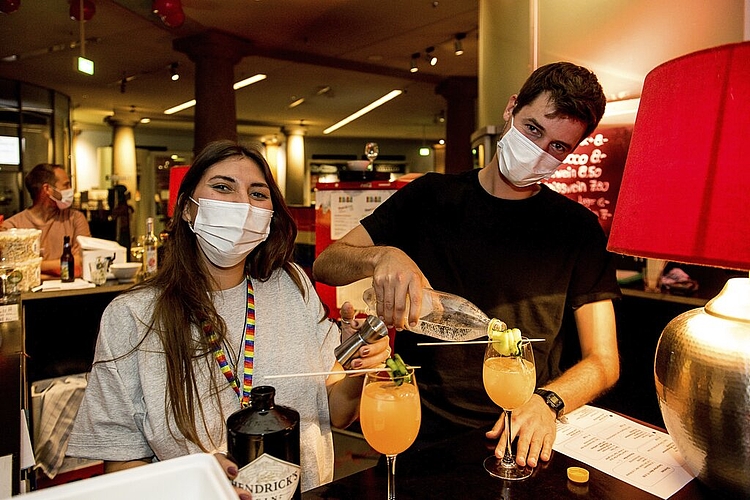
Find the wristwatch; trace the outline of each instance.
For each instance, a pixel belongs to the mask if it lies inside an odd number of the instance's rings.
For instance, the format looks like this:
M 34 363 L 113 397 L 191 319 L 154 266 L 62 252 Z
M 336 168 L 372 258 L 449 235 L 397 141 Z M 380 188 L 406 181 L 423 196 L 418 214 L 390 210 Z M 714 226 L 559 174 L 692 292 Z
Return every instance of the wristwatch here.
M 556 418 L 560 420 L 563 416 L 564 410 L 564 403 L 562 399 L 554 392 L 546 389 L 537 388 L 534 393 L 540 396 L 545 402 L 552 411 L 556 414 Z

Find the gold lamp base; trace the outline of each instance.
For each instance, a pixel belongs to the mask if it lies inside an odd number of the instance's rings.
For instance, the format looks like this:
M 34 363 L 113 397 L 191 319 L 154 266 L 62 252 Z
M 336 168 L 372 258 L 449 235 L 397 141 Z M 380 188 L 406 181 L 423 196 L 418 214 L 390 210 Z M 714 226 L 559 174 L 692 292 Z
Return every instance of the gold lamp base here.
M 666 326 L 658 343 L 654 367 L 657 396 L 665 425 L 686 463 L 699 479 L 710 487 L 737 498 L 750 498 L 750 278 L 734 278 L 729 280 L 721 292 L 703 308 L 691 310 L 678 316 Z

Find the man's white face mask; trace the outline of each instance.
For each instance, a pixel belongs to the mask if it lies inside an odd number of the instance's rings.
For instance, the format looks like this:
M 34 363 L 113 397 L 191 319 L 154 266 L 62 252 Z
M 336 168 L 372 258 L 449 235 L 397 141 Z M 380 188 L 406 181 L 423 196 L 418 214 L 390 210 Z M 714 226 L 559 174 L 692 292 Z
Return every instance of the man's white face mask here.
M 198 205 L 198 210 L 194 222 L 190 225 L 197 238 L 199 246 L 213 264 L 219 267 L 231 267 L 242 261 L 261 243 L 266 240 L 269 234 L 273 211 L 257 207 L 247 203 L 230 202 L 200 198 L 197 202 L 191 196 L 190 200 Z
M 74 197 L 74 190 L 71 188 L 67 189 L 59 190 L 55 188 L 61 195 L 61 199 L 59 200 L 50 194 L 47 196 L 54 201 L 59 209 L 62 210 L 69 208 L 72 204 Z
M 511 114 L 511 123 L 509 131 L 498 141 L 497 146 L 498 168 L 502 175 L 510 182 L 517 187 L 526 187 L 548 178 L 555 172 L 562 162 L 540 148 L 532 141 L 513 126 L 513 118 Z

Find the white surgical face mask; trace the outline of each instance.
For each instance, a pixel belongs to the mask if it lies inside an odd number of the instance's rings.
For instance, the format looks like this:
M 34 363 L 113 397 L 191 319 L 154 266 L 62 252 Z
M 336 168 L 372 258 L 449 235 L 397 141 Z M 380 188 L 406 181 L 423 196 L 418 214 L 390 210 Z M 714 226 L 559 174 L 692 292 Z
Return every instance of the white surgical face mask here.
M 49 196 L 56 204 L 59 209 L 62 210 L 69 208 L 72 204 L 74 197 L 74 191 L 71 187 L 70 189 L 57 190 L 61 195 L 61 199 L 59 200 L 54 197 L 50 194 Z
M 513 119 L 511 115 L 511 125 L 509 130 L 498 142 L 497 147 L 498 167 L 500 172 L 509 182 L 518 187 L 527 187 L 551 176 L 562 162 L 540 148 L 532 141 L 513 126 Z
M 273 211 L 257 207 L 247 203 L 230 202 L 200 198 L 197 202 L 191 196 L 190 200 L 198 205 L 197 213 L 191 228 L 196 235 L 200 247 L 212 263 L 219 267 L 231 267 L 242 261 L 261 243 L 268 237 Z

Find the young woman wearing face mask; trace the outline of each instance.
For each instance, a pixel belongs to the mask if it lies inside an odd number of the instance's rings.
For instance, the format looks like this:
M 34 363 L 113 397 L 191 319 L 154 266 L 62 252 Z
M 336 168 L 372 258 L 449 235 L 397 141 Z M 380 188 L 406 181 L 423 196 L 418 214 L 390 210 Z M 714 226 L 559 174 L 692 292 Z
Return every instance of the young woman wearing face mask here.
M 346 427 L 356 418 L 363 380 L 355 376 L 310 377 L 266 380 L 267 375 L 341 370 L 333 354 L 342 337 L 337 325 L 326 318 L 326 312 L 307 276 L 292 262 L 296 227 L 264 158 L 258 152 L 225 140 L 209 144 L 198 156 L 182 181 L 164 254 L 157 275 L 114 299 L 103 314 L 92 373 L 68 446 L 68 455 L 104 460 L 108 471 L 199 452 L 225 452 L 226 418 L 247 403 L 250 386 L 271 385 L 276 388 L 276 403 L 292 407 L 300 413 L 302 481 L 303 492 L 333 479 L 333 454 L 331 426 Z M 364 368 L 380 365 L 389 354 L 387 338 L 363 348 L 353 366 Z M 230 477 L 237 470 L 218 454 Z
M 2 222 L 2 228 L 31 228 L 41 230 L 40 246 L 42 279 L 60 278 L 60 257 L 62 253 L 64 236 L 70 236 L 73 253 L 75 257 L 75 276 L 80 277 L 82 273 L 81 249 L 76 236 L 91 236 L 89 226 L 84 214 L 77 210 L 70 208 L 74 197 L 74 192 L 68 175 L 62 166 L 50 164 L 39 164 L 28 173 L 24 180 L 25 186 L 33 202 L 32 206 Z

